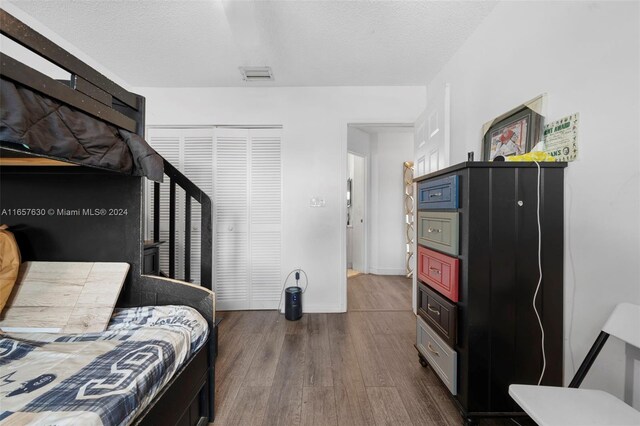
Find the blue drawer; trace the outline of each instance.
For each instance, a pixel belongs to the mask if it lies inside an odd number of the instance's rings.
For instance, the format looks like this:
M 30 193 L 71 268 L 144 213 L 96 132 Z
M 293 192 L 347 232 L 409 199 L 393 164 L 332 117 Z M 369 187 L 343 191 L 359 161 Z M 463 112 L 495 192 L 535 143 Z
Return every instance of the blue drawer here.
M 418 209 L 457 209 L 459 204 L 458 201 L 458 175 L 447 176 L 447 177 L 419 182 L 418 187 Z

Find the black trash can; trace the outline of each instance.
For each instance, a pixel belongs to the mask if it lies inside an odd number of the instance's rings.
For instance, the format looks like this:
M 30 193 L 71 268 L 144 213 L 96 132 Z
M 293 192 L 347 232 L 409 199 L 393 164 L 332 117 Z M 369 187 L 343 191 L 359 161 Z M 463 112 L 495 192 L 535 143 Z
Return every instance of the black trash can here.
M 299 320 L 302 316 L 302 288 L 295 286 L 293 287 L 289 287 L 285 289 L 285 317 L 287 320 L 294 321 Z

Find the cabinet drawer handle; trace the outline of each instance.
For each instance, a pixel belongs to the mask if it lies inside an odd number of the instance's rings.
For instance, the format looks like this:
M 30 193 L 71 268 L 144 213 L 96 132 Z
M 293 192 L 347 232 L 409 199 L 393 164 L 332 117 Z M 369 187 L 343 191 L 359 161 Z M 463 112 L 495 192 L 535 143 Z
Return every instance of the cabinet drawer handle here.
M 432 267 L 429 267 L 429 269 L 430 271 L 435 273 L 439 275 L 440 273 L 441 275 L 441 271 L 436 268 Z
M 431 352 L 437 356 L 439 356 L 439 352 L 432 348 L 434 347 L 431 346 L 431 342 L 428 342 L 427 349 Z
M 429 195 L 430 198 L 437 197 L 438 197 L 442 196 L 442 192 L 438 192 L 440 193 L 433 193 Z
M 430 304 L 427 304 L 427 306 L 428 310 L 438 315 L 442 314 L 437 310 L 433 308 L 432 307 Z
M 435 228 L 428 228 L 427 232 L 430 233 L 441 233 L 442 231 L 441 229 Z

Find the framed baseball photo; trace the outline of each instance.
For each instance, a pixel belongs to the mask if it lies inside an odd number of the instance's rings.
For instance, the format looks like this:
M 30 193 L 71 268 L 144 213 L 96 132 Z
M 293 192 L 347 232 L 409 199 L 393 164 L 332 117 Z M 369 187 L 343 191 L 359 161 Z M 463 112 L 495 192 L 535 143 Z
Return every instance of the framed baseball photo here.
M 494 161 L 495 158 L 500 156 L 504 157 L 524 154 L 530 151 L 539 140 L 542 134 L 543 120 L 543 116 L 534 111 L 527 106 L 523 106 L 511 114 L 491 124 L 484 136 L 482 154 L 482 161 Z

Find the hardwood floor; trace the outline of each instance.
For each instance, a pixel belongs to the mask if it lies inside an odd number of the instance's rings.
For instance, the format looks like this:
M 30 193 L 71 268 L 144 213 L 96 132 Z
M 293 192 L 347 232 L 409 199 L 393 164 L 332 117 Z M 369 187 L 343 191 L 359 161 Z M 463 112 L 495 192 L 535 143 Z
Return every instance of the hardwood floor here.
M 411 311 L 412 294 L 411 296 L 412 287 L 411 280 L 401 276 L 389 276 L 369 275 L 361 274 L 348 279 L 347 295 L 348 305 L 348 312 L 359 311 Z
M 411 281 L 403 277 L 361 275 L 348 279 L 348 314 L 305 314 L 301 320 L 292 323 L 274 311 L 238 311 L 217 313 L 223 319 L 219 332 L 219 352 L 216 368 L 216 419 L 213 425 L 314 425 L 461 425 L 462 421 L 444 387 L 431 369 L 420 366 L 415 348 L 415 317 L 411 310 Z

